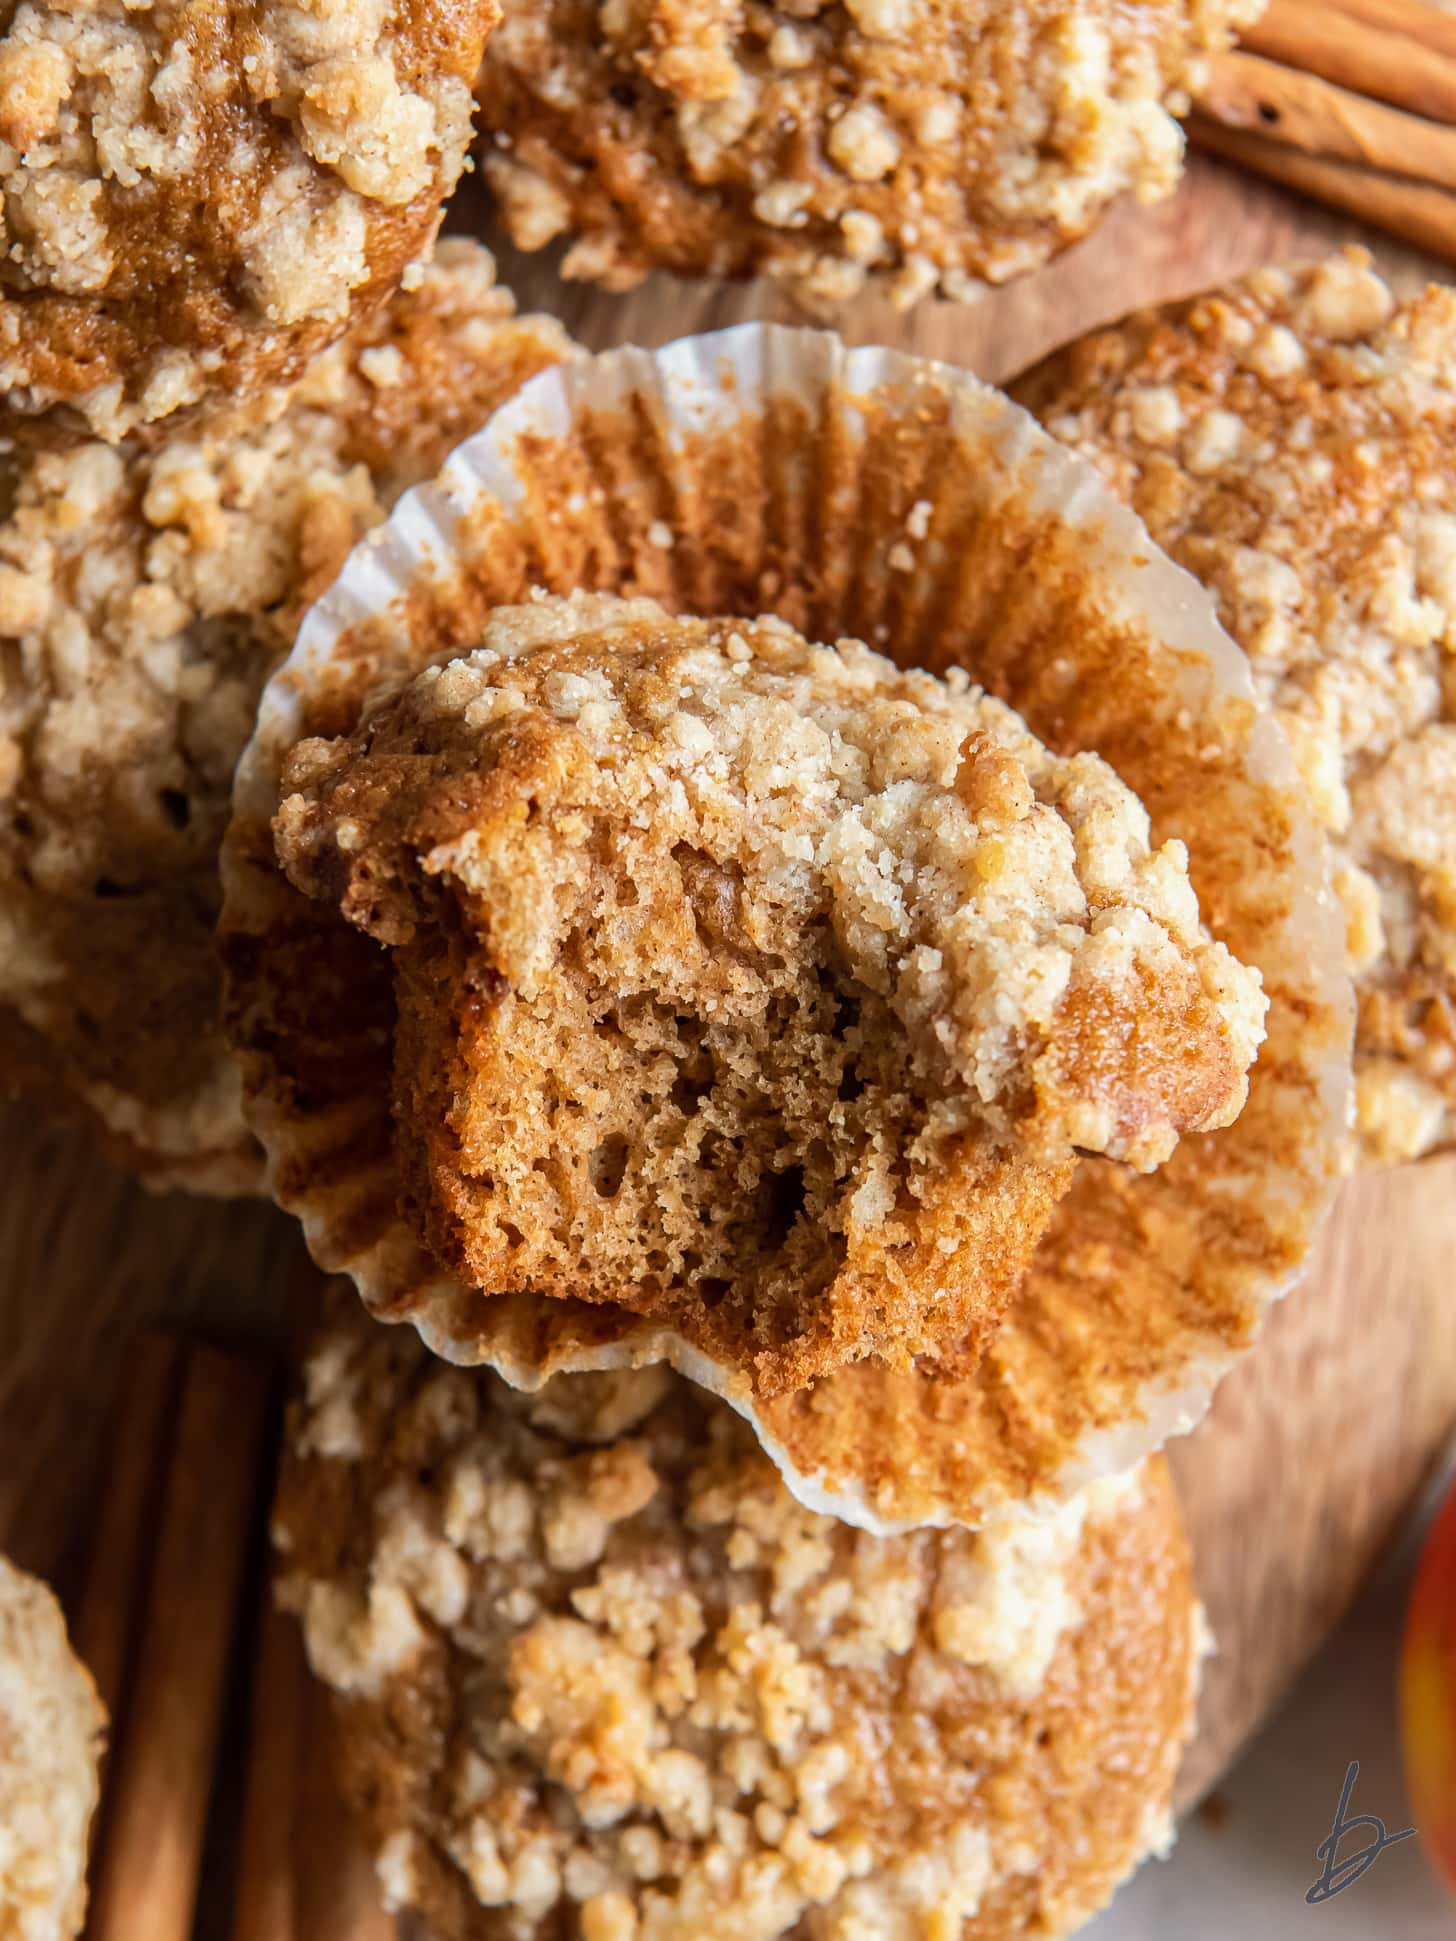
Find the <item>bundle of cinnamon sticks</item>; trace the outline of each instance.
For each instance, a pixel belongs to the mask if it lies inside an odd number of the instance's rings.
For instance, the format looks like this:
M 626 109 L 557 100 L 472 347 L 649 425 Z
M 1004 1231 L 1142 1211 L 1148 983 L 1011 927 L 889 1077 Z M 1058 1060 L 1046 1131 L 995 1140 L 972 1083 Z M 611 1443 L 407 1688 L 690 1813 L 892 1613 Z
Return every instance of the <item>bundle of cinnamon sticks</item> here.
M 135 1345 L 124 1372 L 74 1637 L 112 1717 L 92 1858 L 91 1903 L 84 1941 L 190 1941 L 205 1897 L 207 1933 L 226 1932 L 232 1941 L 394 1941 L 397 1925 L 379 1909 L 372 1867 L 354 1835 L 330 1775 L 328 1719 L 322 1690 L 308 1676 L 296 1625 L 272 1612 L 261 1541 L 277 1430 L 273 1370 L 256 1358 L 169 1336 L 143 1336 Z
M 1245 35 L 1240 50 L 1215 59 L 1189 125 L 1191 138 L 1205 149 L 1456 261 L 1456 17 L 1423 0 L 1272 0 L 1265 15 Z

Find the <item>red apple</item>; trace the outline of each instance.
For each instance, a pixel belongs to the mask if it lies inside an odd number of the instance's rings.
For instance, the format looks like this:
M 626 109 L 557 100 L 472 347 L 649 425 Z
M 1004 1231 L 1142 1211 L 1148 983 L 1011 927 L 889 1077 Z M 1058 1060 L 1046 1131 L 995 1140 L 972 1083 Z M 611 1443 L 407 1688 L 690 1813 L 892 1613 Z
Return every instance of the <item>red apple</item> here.
M 1438 1869 L 1449 1885 L 1456 1890 L 1456 1492 L 1453 1488 L 1444 1501 L 1425 1544 L 1408 1607 L 1400 1677 L 1400 1704 L 1406 1775 L 1415 1822 Z

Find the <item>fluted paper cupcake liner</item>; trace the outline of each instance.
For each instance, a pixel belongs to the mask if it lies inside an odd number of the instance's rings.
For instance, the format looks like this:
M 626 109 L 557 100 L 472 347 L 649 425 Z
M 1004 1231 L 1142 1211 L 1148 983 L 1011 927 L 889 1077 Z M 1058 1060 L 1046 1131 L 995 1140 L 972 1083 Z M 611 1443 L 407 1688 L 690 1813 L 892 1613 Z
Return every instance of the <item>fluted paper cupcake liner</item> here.
M 349 1274 L 380 1319 L 412 1322 L 436 1352 L 531 1387 L 557 1371 L 669 1361 L 744 1412 L 802 1500 L 877 1531 L 979 1518 L 1008 1505 L 1043 1506 L 1192 1426 L 1269 1306 L 1297 1278 L 1348 1152 L 1351 1002 L 1323 848 L 1277 725 L 1257 706 L 1244 657 L 1217 625 L 1208 596 L 1161 555 L 1089 467 L 1049 440 L 1023 411 L 961 372 L 807 331 L 751 325 L 648 352 L 622 350 L 541 373 L 358 548 L 265 694 L 254 739 L 241 765 L 224 868 L 229 1017 L 275 1198 L 301 1218 L 319 1264 Z M 610 1306 L 474 1290 L 439 1270 L 398 1212 L 389 1103 L 391 986 L 380 949 L 295 892 L 274 866 L 270 827 L 284 754 L 304 734 L 339 732 L 431 658 L 476 645 L 489 611 L 540 588 L 650 594 L 677 611 L 748 616 L 772 610 L 812 639 L 861 638 L 906 666 L 964 667 L 1060 753 L 1095 749 L 1144 799 L 1156 839 L 1182 838 L 1209 929 L 1265 976 L 1270 1021 L 1244 1113 L 1230 1129 L 1184 1139 L 1171 1163 L 1150 1177 L 1086 1160 L 992 1346 L 968 1375 L 859 1362 L 790 1397 L 760 1399 L 670 1332 Z

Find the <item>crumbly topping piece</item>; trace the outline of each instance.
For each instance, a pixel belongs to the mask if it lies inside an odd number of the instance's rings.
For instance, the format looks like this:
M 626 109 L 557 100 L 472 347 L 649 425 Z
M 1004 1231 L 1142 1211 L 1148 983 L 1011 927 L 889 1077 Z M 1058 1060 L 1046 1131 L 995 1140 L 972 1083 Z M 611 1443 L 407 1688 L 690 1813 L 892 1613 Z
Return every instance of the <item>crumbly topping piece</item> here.
M 1146 521 L 1154 539 L 1215 592 L 1224 622 L 1250 655 L 1258 684 L 1279 710 L 1315 808 L 1331 838 L 1360 1003 L 1357 1073 L 1359 1126 L 1371 1159 L 1409 1159 L 1456 1142 L 1456 491 L 1449 460 L 1456 429 L 1456 292 L 1434 288 L 1402 307 L 1358 250 L 1306 269 L 1262 272 L 1220 292 L 1095 333 L 1024 379 L 1019 391 L 1052 431 L 1092 459 Z
M 251 732 L 258 693 L 310 602 L 329 584 L 353 543 L 535 370 L 567 353 L 569 340 L 547 319 L 518 317 L 483 248 L 454 241 L 387 310 L 319 359 L 293 391 L 230 423 L 214 417 L 146 447 L 87 443 L 56 454 L 14 450 L 0 460 L 0 911 L 0 1000 L 35 1041 L 6 1060 L 7 1072 L 54 1099 L 58 1078 L 142 1164 L 247 1154 L 236 1086 L 220 1042 L 211 931 L 218 905 L 216 861 L 236 759 Z
M 275 1516 L 282 1602 L 300 1615 L 313 1668 L 337 1693 L 345 1785 L 365 1819 L 388 1900 L 419 1910 L 438 1941 L 524 1940 L 567 1932 L 609 1941 L 766 1941 L 790 1933 L 847 1941 L 1064 1933 L 1100 1905 L 1161 1822 L 1193 1706 L 1192 1587 L 1175 1505 L 1161 1464 L 1071 1505 L 1036 1533 L 943 1531 L 878 1540 L 801 1507 L 745 1427 L 725 1406 L 666 1370 L 558 1377 L 534 1397 L 434 1360 L 408 1332 L 371 1325 L 348 1298 L 310 1357 Z
M 1107 203 L 1128 192 L 1150 201 L 1173 190 L 1184 148 L 1176 119 L 1207 55 L 1262 9 L 1262 0 L 1160 0 L 1130 8 L 1105 0 L 865 0 L 730 6 L 719 0 L 552 0 L 512 11 L 490 43 L 478 85 L 486 171 L 514 242 L 530 250 L 569 234 L 564 272 L 627 288 L 655 266 L 690 273 L 779 275 L 822 304 L 850 298 L 871 274 L 888 277 L 893 299 L 906 306 L 935 288 L 962 299 L 1029 269 L 1088 230 Z
M 80 1931 L 85 1911 L 88 1830 L 98 1795 L 98 1768 L 106 1719 L 89 1675 L 71 1651 L 62 1612 L 50 1590 L 0 1557 L 0 1936 L 5 1941 L 68 1941 Z
M 494 0 L 447 0 L 411 8 L 376 0 L 299 6 L 268 0 L 239 15 L 214 0 L 180 10 L 168 0 L 98 0 L 79 9 L 60 0 L 18 0 L 0 34 L 0 387 L 16 413 L 71 405 L 94 434 L 113 439 L 220 388 L 235 396 L 263 378 L 295 374 L 300 354 L 321 348 L 385 297 L 406 261 L 428 248 L 442 201 L 459 178 L 470 139 L 471 83 L 486 33 L 499 13 Z
M 653 602 L 577 596 L 498 612 L 478 650 L 429 667 L 343 739 L 304 741 L 287 760 L 275 830 L 278 860 L 293 885 L 390 949 L 396 997 L 394 1096 L 397 1165 L 424 1239 L 453 1270 L 481 1289 L 585 1296 L 672 1319 L 695 1343 L 772 1390 L 870 1352 L 905 1357 L 951 1347 L 1007 1299 L 1081 1148 L 1152 1168 L 1186 1129 L 1226 1125 L 1241 1107 L 1264 1016 L 1260 981 L 1203 932 L 1181 843 L 1150 850 L 1145 810 L 1098 757 L 1054 758 L 1013 713 L 967 683 L 902 672 L 855 642 L 814 648 L 781 622 L 675 620 Z

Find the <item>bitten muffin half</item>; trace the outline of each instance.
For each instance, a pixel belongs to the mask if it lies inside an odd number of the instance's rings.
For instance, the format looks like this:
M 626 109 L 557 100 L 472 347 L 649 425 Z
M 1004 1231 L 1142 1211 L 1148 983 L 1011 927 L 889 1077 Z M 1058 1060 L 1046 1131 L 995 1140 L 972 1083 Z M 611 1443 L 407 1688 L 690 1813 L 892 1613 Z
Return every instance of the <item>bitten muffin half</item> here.
M 1181 843 L 1151 849 L 1146 811 L 1101 759 L 1053 756 L 1011 711 L 961 679 L 906 673 L 855 642 L 813 647 L 782 622 L 675 619 L 654 603 L 588 595 L 499 611 L 476 650 L 434 665 L 372 710 L 351 737 L 302 741 L 286 763 L 275 829 L 279 865 L 297 889 L 388 950 L 392 979 L 394 1157 L 408 1212 L 434 1257 L 486 1292 L 574 1296 L 660 1319 L 736 1380 L 773 1394 L 863 1356 L 973 1355 L 998 1321 L 1083 1151 L 1154 1168 L 1186 1132 L 1229 1124 L 1243 1104 L 1266 1009 L 1258 978 L 1203 930 Z M 287 936 L 254 966 L 260 988 L 317 975 Z M 360 1029 L 343 991 L 336 1038 Z
M 1322 842 L 1273 713 L 1257 706 L 1246 658 L 1216 623 L 1212 599 L 1166 558 L 1096 473 L 1004 398 L 945 366 L 844 346 L 828 333 L 752 325 L 667 346 L 569 359 L 539 374 L 354 553 L 265 690 L 238 774 L 222 859 L 224 1011 L 275 1201 L 299 1218 L 318 1265 L 349 1277 L 376 1319 L 413 1324 L 433 1351 L 531 1390 L 551 1375 L 667 1362 L 740 1408 L 801 1501 L 884 1535 L 933 1523 L 978 1524 L 1003 1507 L 1053 1504 L 1094 1477 L 1119 1471 L 1197 1421 L 1221 1373 L 1251 1344 L 1269 1306 L 1299 1273 L 1347 1150 L 1353 1004 Z M 538 605 L 542 592 L 647 597 L 745 638 L 743 623 L 713 616 L 771 614 L 807 641 L 871 641 L 900 670 L 939 670 L 954 709 L 953 669 L 1013 709 L 1042 748 L 1070 763 L 1094 751 L 1146 808 L 1151 844 L 1175 842 L 1211 937 L 1259 975 L 1268 1008 L 1245 1104 L 1229 1126 L 1188 1137 L 1151 1173 L 1103 1158 L 1083 1159 L 992 1339 L 947 1367 L 864 1355 L 797 1389 L 757 1396 L 666 1325 L 608 1301 L 496 1292 L 456 1273 L 424 1246 L 396 1164 L 394 951 L 340 916 L 346 872 L 316 900 L 278 867 L 284 764 L 302 742 L 352 737 L 422 672 L 479 645 L 503 608 Z M 925 767 L 913 775 L 954 796 L 955 773 Z
M 88 1834 L 99 1791 L 98 1773 L 106 1717 L 89 1675 L 71 1650 L 61 1608 L 47 1587 L 0 1556 L 0 1936 L 5 1941 L 69 1941 L 80 1932 L 85 1913 Z
M 1257 0 L 855 0 L 734 6 L 715 0 L 554 0 L 512 9 L 488 47 L 478 86 L 483 164 L 514 242 L 527 249 L 570 238 L 563 272 L 623 289 L 656 267 L 686 274 L 773 274 L 821 304 L 851 297 L 872 274 L 905 306 L 937 287 L 963 298 L 1033 267 L 1089 230 L 1109 203 L 1128 193 L 1148 201 L 1173 191 L 1184 144 L 1176 118 L 1207 54 L 1263 9 Z
M 1096 1910 L 1143 1855 L 1166 1839 L 1172 1779 L 1191 1728 L 1198 1659 L 1196 1603 L 1176 1503 L 1162 1462 L 1082 1495 L 1050 1521 L 877 1539 L 802 1508 L 732 1411 L 666 1369 L 557 1377 L 533 1397 L 512 1391 L 490 1373 L 447 1368 L 404 1330 L 377 1328 L 347 1298 L 312 1346 L 303 1400 L 293 1408 L 275 1525 L 282 1602 L 299 1613 L 313 1670 L 334 1691 L 344 1785 L 367 1830 L 388 1901 L 417 1911 L 434 1941 L 768 1941 L 788 1935 L 825 1941 L 985 1941 L 1066 1935 Z
M 149 448 L 88 443 L 63 452 L 0 451 L 0 1065 L 4 1085 L 86 1118 L 117 1157 L 155 1182 L 222 1191 L 255 1190 L 262 1170 L 240 1115 L 237 1085 L 221 1041 L 211 933 L 218 907 L 217 856 L 236 759 L 252 731 L 258 694 L 312 600 L 328 585 L 355 541 L 534 371 L 568 353 L 569 341 L 550 319 L 517 317 L 484 249 L 448 241 L 407 293 L 315 363 L 295 390 L 240 421 L 180 427 Z
M 344 0 L 344 4 L 297 6 L 270 0 L 237 10 L 218 0 L 105 0 L 78 8 L 59 0 L 17 0 L 0 27 L 0 395 L 10 418 L 33 418 L 26 433 L 50 442 L 67 429 L 113 440 L 210 395 L 232 398 L 299 375 L 306 360 L 388 299 L 407 263 L 424 256 L 464 163 L 471 132 L 471 85 L 497 0 Z
M 1356 1062 L 1358 1127 L 1368 1159 L 1395 1162 L 1456 1146 L 1456 472 L 1456 293 L 1439 287 L 1401 305 L 1358 251 L 1313 267 L 1261 273 L 1195 301 L 1136 315 L 1059 353 L 1015 387 L 1053 433 L 1092 459 L 1144 519 L 1155 541 L 1208 584 L 1291 740 L 1311 799 L 1333 842 L 1359 1004 Z

